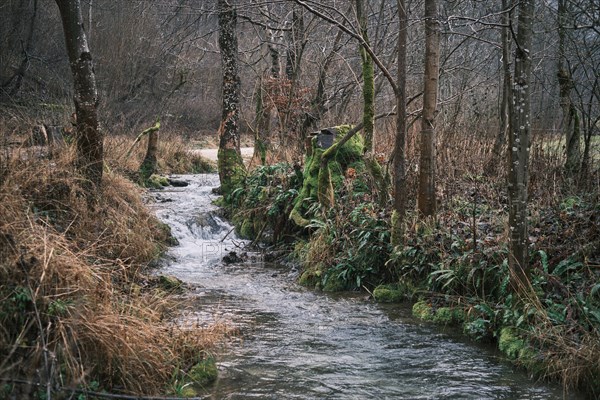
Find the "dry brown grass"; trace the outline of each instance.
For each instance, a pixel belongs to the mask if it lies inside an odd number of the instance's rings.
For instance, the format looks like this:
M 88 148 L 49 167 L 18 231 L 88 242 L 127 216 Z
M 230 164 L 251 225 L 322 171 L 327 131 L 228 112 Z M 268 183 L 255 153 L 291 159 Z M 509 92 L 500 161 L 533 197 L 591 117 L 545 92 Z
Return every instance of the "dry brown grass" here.
M 51 388 L 85 386 L 94 381 L 100 382 L 103 388 L 133 393 L 158 394 L 166 392 L 174 376 L 200 360 L 228 333 L 228 327 L 223 324 L 207 327 L 179 325 L 174 318 L 178 305 L 167 293 L 151 287 L 142 271 L 160 254 L 168 232 L 143 206 L 138 188 L 113 171 L 105 174 L 102 191 L 93 207 L 89 207 L 79 186 L 80 182 L 71 167 L 72 153 L 68 150 L 53 158 L 40 157 L 34 149 L 2 152 L 0 163 L 0 305 L 0 377 L 30 381 L 34 386 L 15 388 L 17 395 L 29 396 L 35 385 L 47 385 Z
M 159 137 L 158 160 L 158 172 L 165 174 L 174 174 L 197 173 L 214 171 L 216 166 L 203 158 L 197 153 L 190 151 L 194 145 L 175 133 L 161 133 Z M 144 138 L 136 145 L 128 158 L 127 154 L 128 150 L 131 146 L 135 139 L 130 136 L 110 136 L 105 139 L 106 162 L 110 169 L 127 176 L 136 180 L 139 167 L 145 155 L 147 143 Z

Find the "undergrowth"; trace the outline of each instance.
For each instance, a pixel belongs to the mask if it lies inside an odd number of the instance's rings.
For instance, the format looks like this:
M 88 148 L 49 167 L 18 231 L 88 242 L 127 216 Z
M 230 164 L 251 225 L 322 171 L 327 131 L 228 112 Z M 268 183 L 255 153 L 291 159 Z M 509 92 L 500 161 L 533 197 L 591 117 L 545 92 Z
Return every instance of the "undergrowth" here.
M 302 265 L 301 284 L 327 291 L 367 289 L 382 301 L 415 300 L 415 316 L 437 324 L 461 326 L 466 334 L 477 340 L 496 342 L 507 357 L 537 376 L 561 381 L 565 388 L 583 388 L 596 398 L 600 393 L 600 234 L 598 192 L 565 178 L 556 162 L 543 162 L 545 154 L 538 148 L 532 168 L 529 239 L 532 270 L 529 286 L 522 288 L 513 288 L 508 263 L 507 199 L 503 180 L 479 175 L 485 155 L 480 152 L 469 153 L 466 146 L 463 152 L 443 154 L 453 168 L 440 172 L 440 207 L 436 220 L 423 220 L 413 210 L 407 213 L 404 244 L 393 248 L 390 243 L 390 204 L 379 205 L 374 195 L 377 191 L 369 175 L 355 169 L 344 171 L 341 182 L 335 185 L 335 201 L 331 207 L 323 208 L 315 197 L 304 198 L 303 210 L 310 223 L 303 230 L 290 222 L 290 210 L 296 200 L 304 178 L 299 171 L 286 164 L 258 168 L 249 174 L 245 185 L 234 192 L 231 210 L 238 229 L 245 237 L 273 242 L 286 238 L 291 257 Z
M 169 230 L 147 211 L 140 198 L 139 188 L 116 172 L 116 167 L 105 169 L 102 187 L 92 204 L 88 202 L 81 189 L 81 180 L 72 169 L 72 149 L 68 148 L 52 156 L 35 149 L 3 149 L 0 160 L 0 373 L 3 396 L 15 398 L 47 398 L 48 394 L 68 395 L 72 389 L 105 390 L 149 395 L 175 392 L 174 385 L 183 379 L 193 366 L 203 361 L 228 330 L 225 325 L 202 326 L 183 326 L 174 321 L 174 313 L 180 306 L 167 291 L 159 289 L 155 280 L 143 272 L 163 251 L 170 234 Z

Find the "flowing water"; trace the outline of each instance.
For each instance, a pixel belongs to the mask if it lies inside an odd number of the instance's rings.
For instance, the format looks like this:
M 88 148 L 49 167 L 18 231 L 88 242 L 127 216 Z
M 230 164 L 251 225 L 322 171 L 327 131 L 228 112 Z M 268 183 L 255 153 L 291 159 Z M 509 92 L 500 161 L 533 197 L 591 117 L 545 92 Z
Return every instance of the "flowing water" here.
M 162 268 L 161 273 L 174 275 L 194 287 L 190 301 L 194 306 L 193 318 L 203 321 L 229 321 L 239 328 L 241 339 L 219 358 L 219 380 L 205 393 L 212 399 L 388 399 L 565 399 L 559 388 L 530 381 L 524 373 L 516 371 L 492 349 L 465 341 L 460 335 L 416 321 L 410 317 L 410 310 L 400 306 L 383 306 L 369 302 L 363 294 L 333 295 L 314 292 L 296 284 L 297 271 L 288 266 L 266 263 L 257 258 L 252 262 L 224 264 L 221 259 L 231 251 L 242 252 L 243 242 L 236 238 L 230 225 L 220 217 L 218 208 L 211 204 L 213 187 L 218 186 L 218 177 L 212 174 L 177 177 L 190 182 L 189 186 L 156 193 L 158 216 L 169 225 L 180 244 L 170 250 L 170 261 Z

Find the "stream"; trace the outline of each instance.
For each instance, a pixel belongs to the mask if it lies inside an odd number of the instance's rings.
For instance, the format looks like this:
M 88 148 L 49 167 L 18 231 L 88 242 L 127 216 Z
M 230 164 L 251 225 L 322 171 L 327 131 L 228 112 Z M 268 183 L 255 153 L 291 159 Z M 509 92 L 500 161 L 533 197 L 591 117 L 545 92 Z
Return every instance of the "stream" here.
M 523 371 L 515 371 L 493 348 L 468 341 L 457 332 L 422 323 L 412 318 L 408 306 L 373 304 L 361 293 L 335 295 L 316 292 L 295 284 L 298 272 L 289 266 L 263 262 L 257 254 L 249 253 L 250 262 L 225 264 L 221 259 L 231 251 L 243 253 L 243 241 L 235 237 L 230 224 L 221 217 L 218 208 L 210 203 L 216 196 L 211 192 L 219 183 L 217 174 L 176 176 L 178 180 L 188 181 L 190 186 L 154 192 L 156 213 L 163 222 L 169 224 L 180 244 L 170 249 L 161 273 L 175 276 L 192 286 L 193 313 L 189 316 L 205 323 L 227 321 L 239 329 L 240 338 L 218 357 L 219 380 L 205 392 L 209 398 L 224 399 L 541 399 L 577 398 L 564 395 L 560 387 L 531 381 Z

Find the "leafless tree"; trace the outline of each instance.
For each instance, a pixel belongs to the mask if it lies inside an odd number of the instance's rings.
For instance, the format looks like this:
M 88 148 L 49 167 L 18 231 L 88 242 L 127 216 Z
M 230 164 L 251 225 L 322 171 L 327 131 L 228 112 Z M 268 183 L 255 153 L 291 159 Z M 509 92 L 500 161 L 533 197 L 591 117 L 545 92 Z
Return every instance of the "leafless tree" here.
M 103 171 L 103 134 L 99 128 L 97 107 L 98 103 L 98 95 L 94 70 L 91 53 L 88 44 L 83 22 L 81 4 L 79 0 L 56 0 L 61 15 L 67 51 L 74 82 L 74 99 L 76 114 L 77 131 L 75 137 L 77 152 L 77 165 L 84 177 L 92 186 L 87 185 L 90 192 L 100 189 Z

